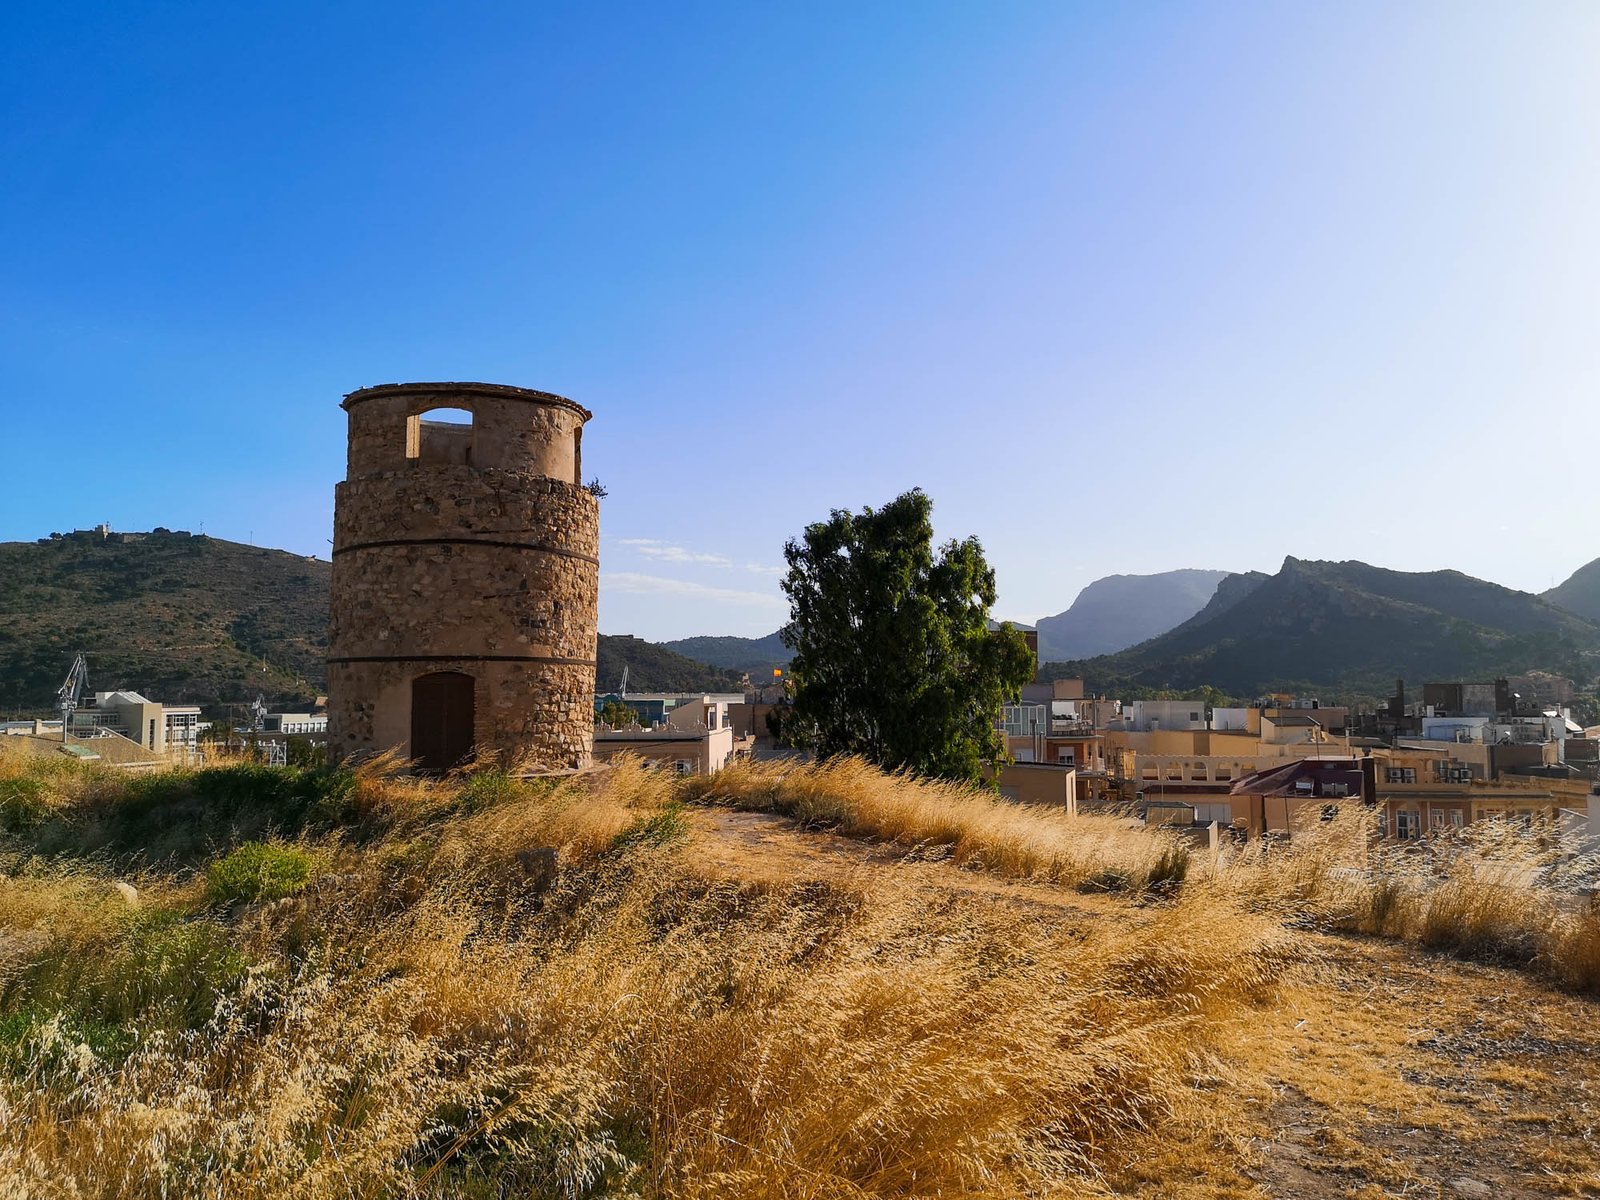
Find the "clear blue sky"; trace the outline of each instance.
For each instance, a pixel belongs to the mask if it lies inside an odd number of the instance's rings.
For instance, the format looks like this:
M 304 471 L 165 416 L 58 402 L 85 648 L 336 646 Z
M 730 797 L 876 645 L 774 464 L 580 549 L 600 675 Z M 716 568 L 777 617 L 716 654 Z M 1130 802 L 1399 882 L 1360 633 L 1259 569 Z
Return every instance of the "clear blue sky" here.
M 810 521 L 921 485 L 934 497 L 941 536 L 979 535 L 999 575 L 1002 614 L 1028 620 L 1064 608 L 1093 577 L 1187 566 L 1274 570 L 1285 554 L 1467 572 L 1537 591 L 1593 557 L 1600 396 L 1600 4 L 1433 4 L 333 4 L 8 3 L 0 18 L 0 377 L 5 483 L 0 540 L 109 521 L 121 529 L 169 526 L 325 555 L 343 452 L 342 393 L 387 380 L 474 378 L 559 391 L 592 408 L 584 459 L 611 489 L 603 508 L 603 629 L 655 638 L 776 628 L 781 545 Z

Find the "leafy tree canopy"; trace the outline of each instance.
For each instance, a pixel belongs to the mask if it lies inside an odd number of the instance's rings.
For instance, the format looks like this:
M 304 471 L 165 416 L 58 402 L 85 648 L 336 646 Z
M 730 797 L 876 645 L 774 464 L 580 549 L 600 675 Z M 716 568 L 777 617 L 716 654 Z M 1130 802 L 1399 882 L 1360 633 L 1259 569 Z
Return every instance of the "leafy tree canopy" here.
M 630 706 L 615 699 L 607 699 L 598 712 L 598 718 L 601 723 L 611 728 L 626 728 L 637 724 L 637 712 Z
M 985 765 L 1004 760 L 1005 742 L 995 727 L 998 710 L 1032 678 L 1036 666 L 1022 633 L 1007 624 L 992 632 L 987 624 L 995 596 L 994 576 L 975 537 L 933 549 L 930 498 L 913 489 L 876 511 L 868 507 L 858 514 L 837 510 L 785 547 L 788 573 L 782 584 L 793 610 L 782 639 L 795 652 L 789 669 L 795 688 L 793 709 L 784 722 L 786 738 L 825 757 L 853 752 L 884 767 L 958 779 L 981 780 Z

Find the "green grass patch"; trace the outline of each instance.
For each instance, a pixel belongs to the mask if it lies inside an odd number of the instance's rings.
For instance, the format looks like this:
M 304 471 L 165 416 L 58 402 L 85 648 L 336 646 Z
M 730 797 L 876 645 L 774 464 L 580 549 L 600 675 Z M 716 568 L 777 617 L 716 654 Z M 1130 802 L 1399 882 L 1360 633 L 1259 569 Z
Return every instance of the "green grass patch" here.
M 208 866 L 205 873 L 207 898 L 215 905 L 226 905 L 276 900 L 292 896 L 304 888 L 311 878 L 315 865 L 314 857 L 304 849 L 274 843 L 246 842 Z
M 524 793 L 525 785 L 506 772 L 496 769 L 476 771 L 467 777 L 459 790 L 457 804 L 458 810 L 464 813 L 480 812 L 515 799 Z
M 11 1069 L 26 1068 L 33 1057 L 50 1052 L 50 1046 L 83 1044 L 101 1058 L 119 1059 L 149 1033 L 193 1031 L 204 1026 L 214 1014 L 218 1000 L 242 983 L 249 965 L 222 924 L 210 919 L 188 919 L 171 910 L 138 910 L 119 917 L 101 935 L 88 940 L 59 941 L 42 949 L 33 962 L 0 987 L 0 1054 Z
M 658 811 L 638 819 L 615 837 L 613 847 L 618 849 L 630 846 L 645 845 L 664 845 L 681 840 L 688 836 L 689 828 L 683 802 L 674 799 Z
M 0 827 L 8 831 L 28 829 L 37 824 L 51 813 L 50 792 L 43 779 L 31 776 L 0 777 Z

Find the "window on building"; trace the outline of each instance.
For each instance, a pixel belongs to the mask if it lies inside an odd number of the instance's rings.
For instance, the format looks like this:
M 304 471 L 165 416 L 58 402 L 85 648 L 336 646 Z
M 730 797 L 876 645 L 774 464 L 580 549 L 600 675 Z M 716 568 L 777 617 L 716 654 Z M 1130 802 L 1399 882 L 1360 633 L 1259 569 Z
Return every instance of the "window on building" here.
M 406 428 L 406 457 L 409 461 L 437 465 L 470 465 L 474 433 L 474 414 L 466 409 L 437 408 L 409 417 Z
M 1201 720 L 1201 713 L 1194 711 L 1189 712 L 1189 720 L 1192 722 L 1197 722 Z
M 1208 775 L 1207 765 L 1203 762 L 1196 762 L 1192 764 L 1191 773 L 1191 780 L 1202 782 L 1207 781 Z
M 1406 840 L 1419 838 L 1421 832 L 1420 813 L 1415 810 L 1399 810 L 1396 814 L 1396 835 L 1399 839 Z
M 1217 765 L 1214 777 L 1216 781 L 1221 782 L 1231 781 L 1233 777 L 1236 764 L 1224 764 Z
M 1182 781 L 1182 763 L 1173 762 L 1167 765 L 1166 774 L 1167 781 Z
M 1388 767 L 1385 770 L 1385 782 L 1392 784 L 1411 784 L 1416 782 L 1416 773 L 1415 768 L 1407 767 L 1402 768 Z
M 1430 810 L 1431 827 L 1436 830 L 1462 827 L 1464 823 L 1463 813 L 1458 809 L 1443 809 L 1436 807 Z
M 1076 765 L 1075 750 L 1071 748 L 1058 748 L 1058 763 L 1063 765 L 1072 766 Z
M 1208 824 L 1214 821 L 1226 825 L 1230 824 L 1232 820 L 1232 809 L 1229 803 L 1203 803 L 1194 805 L 1196 823 L 1203 824 Z
M 1002 707 L 1001 716 L 1001 725 L 1008 736 L 1016 737 L 1031 736 L 1038 730 L 1048 731 L 1048 714 L 1045 705 L 1007 705 Z

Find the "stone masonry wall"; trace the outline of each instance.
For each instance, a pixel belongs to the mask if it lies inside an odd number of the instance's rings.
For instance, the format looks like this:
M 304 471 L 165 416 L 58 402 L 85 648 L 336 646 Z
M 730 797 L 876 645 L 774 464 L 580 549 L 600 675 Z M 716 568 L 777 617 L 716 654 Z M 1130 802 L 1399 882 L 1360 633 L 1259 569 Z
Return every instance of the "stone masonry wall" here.
M 335 759 L 394 747 L 405 753 L 409 743 L 411 683 L 418 675 L 432 671 L 461 671 L 474 676 L 476 728 L 480 754 L 499 754 L 549 769 L 582 767 L 592 759 L 594 667 L 552 664 L 487 662 L 465 658 L 425 663 L 332 663 L 329 670 L 330 750 Z
M 572 478 L 546 477 L 544 470 L 576 473 L 577 437 L 587 412 L 556 396 L 549 405 L 528 402 L 518 388 L 509 399 L 482 385 L 419 385 L 419 395 L 384 387 L 368 401 L 357 392 L 345 403 L 350 413 L 352 477 L 337 486 L 329 663 L 330 748 L 336 756 L 394 748 L 409 754 L 412 684 L 420 674 L 456 670 L 474 678 L 474 733 L 478 754 L 531 759 L 550 768 L 585 766 L 591 753 L 598 588 L 598 501 Z M 437 401 L 444 386 L 461 389 L 475 416 L 470 466 L 405 459 L 405 417 Z
M 458 466 L 420 466 L 350 479 L 336 485 L 335 550 L 354 543 L 409 538 L 469 536 L 492 540 L 530 541 L 559 546 L 592 557 L 598 555 L 598 502 L 586 489 L 560 480 L 519 472 Z

